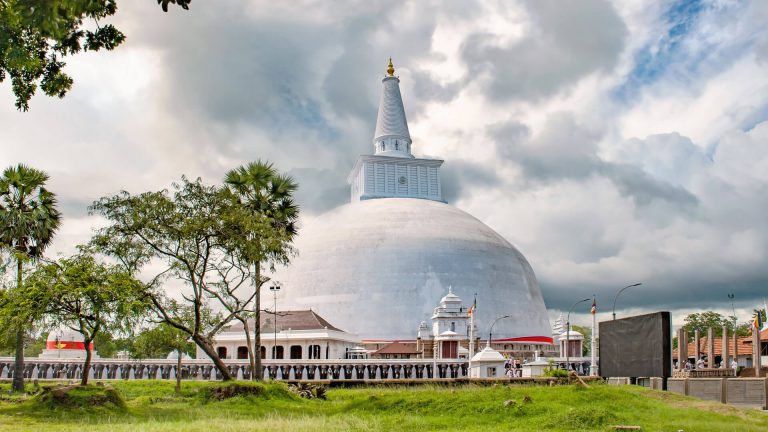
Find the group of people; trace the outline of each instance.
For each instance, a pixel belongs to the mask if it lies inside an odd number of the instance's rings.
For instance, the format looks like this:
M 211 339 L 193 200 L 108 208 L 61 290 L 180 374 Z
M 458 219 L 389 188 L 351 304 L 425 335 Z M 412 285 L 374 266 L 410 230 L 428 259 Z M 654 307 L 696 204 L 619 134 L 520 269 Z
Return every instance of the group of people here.
M 515 377 L 522 377 L 522 366 L 518 360 L 514 360 L 507 357 L 504 364 L 505 371 L 505 375 L 510 378 Z
M 702 369 L 706 368 L 706 362 L 704 358 L 699 358 L 694 364 L 690 359 L 686 359 L 684 366 L 683 364 L 685 370 Z M 733 370 L 736 374 L 738 367 L 736 360 L 732 360 L 730 366 Z M 720 368 L 723 364 L 717 364 L 713 366 L 716 368 Z M 679 364 L 678 362 L 675 362 L 675 368 L 678 368 Z

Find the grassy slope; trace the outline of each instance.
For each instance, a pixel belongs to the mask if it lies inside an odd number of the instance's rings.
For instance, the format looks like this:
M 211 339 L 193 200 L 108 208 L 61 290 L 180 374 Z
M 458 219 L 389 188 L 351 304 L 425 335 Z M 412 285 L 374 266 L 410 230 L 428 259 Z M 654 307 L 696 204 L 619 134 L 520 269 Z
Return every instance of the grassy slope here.
M 611 430 L 607 427 L 614 424 L 641 425 L 643 430 L 728 431 L 768 431 L 768 415 L 759 411 L 743 410 L 666 393 L 655 392 L 636 387 L 612 387 L 594 384 L 590 389 L 570 387 L 433 387 L 337 389 L 329 390 L 327 401 L 303 400 L 286 393 L 282 384 L 269 385 L 264 396 L 237 398 L 221 402 L 208 402 L 202 395 L 207 383 L 185 383 L 182 398 L 173 397 L 173 383 L 161 381 L 126 381 L 113 383 L 127 401 L 126 410 L 86 409 L 51 410 L 33 401 L 18 402 L 0 401 L 0 431 L 44 430 L 49 431 L 171 431 L 336 430 L 522 430 Z M 515 399 L 515 406 L 505 407 L 504 400 Z M 524 395 L 532 398 L 530 403 L 523 402 Z M 2 386 L 3 393 L 7 395 L 7 385 Z

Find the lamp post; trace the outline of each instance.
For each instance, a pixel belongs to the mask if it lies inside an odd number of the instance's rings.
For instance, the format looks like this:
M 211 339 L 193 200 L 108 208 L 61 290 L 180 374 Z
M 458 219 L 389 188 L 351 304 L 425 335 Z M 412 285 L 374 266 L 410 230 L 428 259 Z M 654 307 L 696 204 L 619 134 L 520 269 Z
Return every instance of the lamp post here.
M 735 332 L 736 322 L 736 317 L 734 301 L 735 297 L 735 294 L 731 293 L 727 295 L 731 302 L 732 306 L 732 315 L 734 323 L 734 330 Z
M 470 307 L 469 313 L 470 317 L 469 328 L 469 345 L 468 366 L 470 377 L 472 374 L 472 359 L 475 354 L 475 340 L 474 336 L 475 326 L 476 302 L 477 294 L 475 292 L 473 306 Z
M 625 287 L 618 291 L 614 298 L 613 307 L 613 321 L 614 319 L 615 321 L 616 317 L 615 311 L 616 301 L 619 295 L 625 290 L 629 288 L 639 286 L 643 284 L 641 283 L 637 283 L 635 284 L 629 285 Z
M 503 316 L 496 318 L 490 327 L 489 334 L 489 338 L 487 343 L 487 347 L 490 347 L 490 345 L 492 338 L 492 330 L 494 326 L 496 323 L 497 322 L 502 319 L 509 318 L 510 316 L 511 315 L 506 315 L 504 316 Z
M 733 362 L 738 363 L 738 349 L 737 345 L 738 341 L 737 334 L 737 319 L 735 311 L 735 306 L 734 304 L 735 294 L 731 293 L 727 295 L 730 300 L 732 305 L 733 331 Z M 727 363 L 728 356 L 727 352 L 724 357 L 725 357 Z
M 279 284 L 276 283 L 268 288 L 273 292 L 274 300 L 274 310 L 273 308 L 274 316 L 273 324 L 274 332 L 273 358 L 276 359 L 277 351 L 277 304 L 276 297 L 281 288 Z
M 589 298 L 585 298 L 574 303 L 569 310 L 567 317 L 566 328 L 566 345 L 565 349 L 566 353 L 566 371 L 570 371 L 569 359 L 570 343 L 569 345 L 570 339 L 570 314 L 574 307 L 579 304 L 590 300 Z

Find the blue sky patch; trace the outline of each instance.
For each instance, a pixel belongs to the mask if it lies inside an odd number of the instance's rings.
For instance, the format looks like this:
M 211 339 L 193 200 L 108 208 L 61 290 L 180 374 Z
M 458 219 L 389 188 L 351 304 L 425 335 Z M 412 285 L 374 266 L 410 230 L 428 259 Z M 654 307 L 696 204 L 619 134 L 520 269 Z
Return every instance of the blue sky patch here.
M 617 88 L 612 94 L 615 99 L 624 102 L 630 101 L 639 89 L 656 81 L 667 73 L 672 64 L 679 63 L 681 59 L 694 61 L 688 66 L 694 68 L 703 58 L 691 58 L 686 55 L 683 46 L 687 37 L 695 28 L 702 13 L 707 8 L 703 0 L 681 0 L 673 3 L 664 15 L 663 19 L 666 24 L 666 33 L 657 41 L 647 44 L 635 54 L 635 65 L 624 83 Z

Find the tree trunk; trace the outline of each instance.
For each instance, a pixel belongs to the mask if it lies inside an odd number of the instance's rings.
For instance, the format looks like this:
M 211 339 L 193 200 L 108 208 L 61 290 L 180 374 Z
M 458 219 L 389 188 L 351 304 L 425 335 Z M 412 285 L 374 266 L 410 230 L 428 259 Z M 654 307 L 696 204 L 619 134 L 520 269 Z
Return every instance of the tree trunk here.
M 82 375 L 81 380 L 81 385 L 84 386 L 88 384 L 88 378 L 91 365 L 92 355 L 91 346 L 90 348 L 91 340 L 85 339 L 85 345 L 86 355 L 83 367 Z
M 248 328 L 248 322 L 247 317 L 243 322 L 245 335 L 246 339 L 246 344 L 248 353 L 249 365 L 251 369 L 251 379 L 253 379 L 253 375 L 255 372 L 255 355 L 253 347 L 253 342 L 250 337 L 250 331 Z
M 218 369 L 222 376 L 222 381 L 229 381 L 233 379 L 226 365 L 223 361 L 218 355 L 213 346 L 208 339 L 199 335 L 193 335 L 192 338 L 195 342 L 214 363 L 215 367 Z
M 254 368 L 252 372 L 252 380 L 261 381 L 263 378 L 262 368 L 261 347 L 260 315 L 260 294 L 261 290 L 260 269 L 260 262 L 255 263 L 254 276 L 255 293 L 254 304 L 254 310 L 255 314 L 254 321 L 254 358 L 255 356 Z
M 181 370 L 182 364 L 182 349 L 178 347 L 177 351 L 178 355 L 177 363 L 176 376 L 176 383 L 175 392 L 178 397 L 181 393 L 181 384 L 182 374 Z
M 24 392 L 24 378 L 23 374 L 24 370 L 24 327 L 22 323 L 19 323 L 19 327 L 17 328 L 16 341 L 15 361 L 12 386 L 14 391 L 20 392 Z M 23 266 L 21 257 L 17 257 L 17 289 L 21 289 L 22 281 L 22 274 Z

